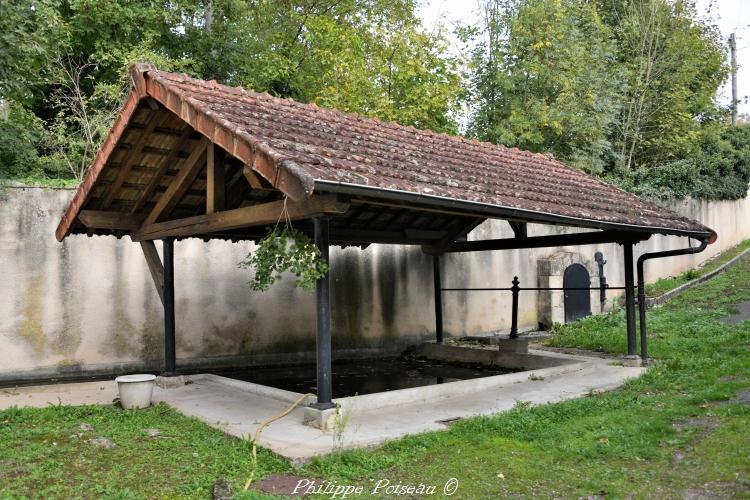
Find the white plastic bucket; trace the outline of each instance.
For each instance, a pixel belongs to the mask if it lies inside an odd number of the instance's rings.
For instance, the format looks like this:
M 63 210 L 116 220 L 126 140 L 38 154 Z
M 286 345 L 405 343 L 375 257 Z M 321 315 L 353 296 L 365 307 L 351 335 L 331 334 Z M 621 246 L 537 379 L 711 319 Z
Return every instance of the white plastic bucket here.
M 154 383 L 157 376 L 150 374 L 136 374 L 132 375 L 119 376 L 115 380 L 118 384 L 119 395 L 121 406 L 125 409 L 147 408 L 151 405 Z

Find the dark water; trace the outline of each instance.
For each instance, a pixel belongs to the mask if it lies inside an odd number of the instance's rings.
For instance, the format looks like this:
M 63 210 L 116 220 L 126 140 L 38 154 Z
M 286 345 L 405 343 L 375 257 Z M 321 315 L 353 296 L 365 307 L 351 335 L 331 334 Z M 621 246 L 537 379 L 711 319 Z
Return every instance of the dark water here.
M 376 393 L 400 389 L 417 387 L 497 375 L 518 371 L 495 367 L 449 364 L 410 358 L 381 358 L 368 360 L 346 361 L 337 361 L 333 363 L 333 394 L 335 398 Z M 316 393 L 316 365 L 299 365 L 286 367 L 266 367 L 237 371 L 216 372 L 217 375 L 301 393 Z

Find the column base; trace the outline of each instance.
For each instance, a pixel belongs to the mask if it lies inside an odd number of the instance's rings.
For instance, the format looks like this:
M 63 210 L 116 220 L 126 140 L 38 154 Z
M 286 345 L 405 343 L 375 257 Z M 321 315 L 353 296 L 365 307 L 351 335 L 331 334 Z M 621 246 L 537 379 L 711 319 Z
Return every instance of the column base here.
M 336 418 L 339 409 L 335 406 L 324 409 L 319 409 L 313 406 L 307 407 L 304 408 L 303 419 L 303 424 L 326 431 L 334 430 L 335 426 Z
M 169 375 L 165 373 L 156 378 L 155 382 L 156 386 L 162 389 L 171 389 L 181 387 L 186 385 L 187 379 L 184 375 L 179 375 L 175 374 Z
M 641 357 L 637 355 L 631 355 L 625 356 L 622 360 L 622 365 L 628 367 L 640 367 L 643 365 Z

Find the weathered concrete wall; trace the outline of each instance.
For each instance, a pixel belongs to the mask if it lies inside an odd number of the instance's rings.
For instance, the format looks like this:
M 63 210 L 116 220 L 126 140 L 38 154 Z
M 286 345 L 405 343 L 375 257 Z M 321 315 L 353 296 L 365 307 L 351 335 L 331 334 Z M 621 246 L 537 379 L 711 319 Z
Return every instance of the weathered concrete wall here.
M 92 372 L 107 372 L 158 367 L 162 356 L 162 308 L 138 245 L 125 238 L 73 236 L 60 245 L 53 236 L 59 217 L 72 196 L 73 191 L 15 187 L 0 190 L 0 353 L 0 380 Z M 252 244 L 193 240 L 177 241 L 175 249 L 178 364 L 185 366 L 218 366 L 308 359 L 314 347 L 314 295 L 295 289 L 290 281 L 284 281 L 265 293 L 252 293 L 247 286 L 248 272 L 236 266 L 252 248 Z M 372 245 L 363 251 L 353 248 L 332 251 L 332 313 L 334 347 L 340 351 L 387 348 L 394 349 L 432 335 L 434 329 L 431 262 L 418 248 Z M 446 256 L 443 263 L 445 287 L 509 286 L 514 274 L 528 287 L 536 283 L 537 260 L 561 249 L 536 249 L 525 251 L 489 252 Z M 648 267 L 648 280 L 677 274 L 750 236 L 750 201 L 733 202 L 682 202 L 673 208 L 718 230 L 719 241 L 702 254 L 663 261 Z M 446 331 L 455 336 L 508 329 L 510 304 L 508 292 L 445 292 Z M 610 285 L 622 285 L 621 249 L 614 244 L 564 248 L 591 260 L 598 249 L 609 260 L 605 270 Z M 520 323 L 527 328 L 537 324 L 537 292 L 522 292 Z M 513 236 L 506 223 L 490 220 L 471 234 L 472 239 Z M 685 239 L 656 237 L 637 248 L 638 252 L 684 246 Z M 559 231 L 549 226 L 530 226 L 531 235 Z

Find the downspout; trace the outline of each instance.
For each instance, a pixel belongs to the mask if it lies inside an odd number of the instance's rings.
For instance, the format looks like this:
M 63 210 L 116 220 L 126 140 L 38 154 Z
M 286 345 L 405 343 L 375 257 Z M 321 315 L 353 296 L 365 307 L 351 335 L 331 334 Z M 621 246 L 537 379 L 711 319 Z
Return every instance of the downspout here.
M 716 233 L 712 232 L 710 236 L 702 240 L 699 246 L 682 249 L 657 252 L 645 253 L 640 256 L 637 261 L 637 281 L 639 317 L 640 329 L 641 359 L 644 366 L 648 364 L 647 343 L 646 312 L 645 280 L 644 275 L 644 265 L 645 261 L 653 259 L 699 253 L 705 250 L 708 244 L 713 243 L 716 239 Z

